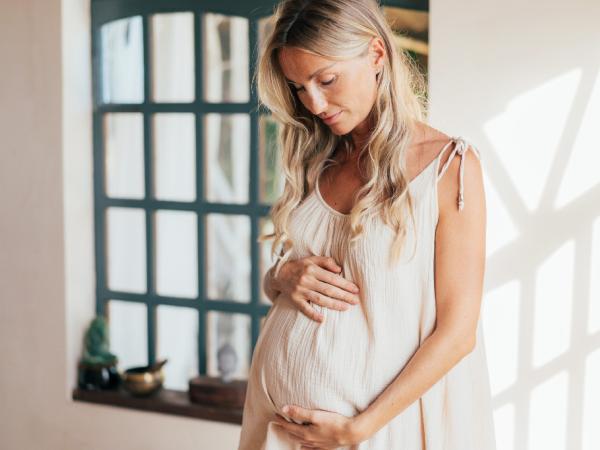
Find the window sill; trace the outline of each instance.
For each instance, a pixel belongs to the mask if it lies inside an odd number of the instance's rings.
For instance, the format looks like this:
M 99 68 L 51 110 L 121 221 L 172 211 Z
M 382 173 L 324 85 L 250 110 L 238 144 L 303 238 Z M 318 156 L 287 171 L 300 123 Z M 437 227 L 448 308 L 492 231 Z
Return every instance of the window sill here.
M 118 389 L 98 391 L 75 388 L 72 392 L 72 400 L 128 408 L 138 410 L 163 413 L 241 425 L 242 421 L 242 409 L 232 408 L 219 408 L 201 405 L 191 402 L 187 391 L 172 390 L 163 388 L 155 394 L 149 397 L 135 397 L 120 387 Z

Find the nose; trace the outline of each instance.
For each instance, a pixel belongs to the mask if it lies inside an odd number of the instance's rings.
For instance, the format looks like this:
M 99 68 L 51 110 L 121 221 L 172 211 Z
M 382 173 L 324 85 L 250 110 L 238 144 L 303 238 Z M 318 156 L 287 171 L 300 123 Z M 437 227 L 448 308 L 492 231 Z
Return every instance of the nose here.
M 326 111 L 328 104 L 326 99 L 324 95 L 317 89 L 316 89 L 311 92 L 307 92 L 307 97 L 305 106 L 315 115 L 319 115 Z

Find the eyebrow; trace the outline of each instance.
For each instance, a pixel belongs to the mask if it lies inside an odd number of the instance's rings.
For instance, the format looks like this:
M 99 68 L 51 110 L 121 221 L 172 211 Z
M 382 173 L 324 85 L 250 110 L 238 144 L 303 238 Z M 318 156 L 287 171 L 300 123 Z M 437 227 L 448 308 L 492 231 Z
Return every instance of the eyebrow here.
M 321 68 L 317 70 L 309 76 L 308 80 L 310 80 L 312 79 L 319 74 L 327 69 L 328 69 L 338 63 L 336 62 L 333 63 L 327 66 Z M 287 81 L 292 84 L 296 84 L 293 81 L 286 78 Z

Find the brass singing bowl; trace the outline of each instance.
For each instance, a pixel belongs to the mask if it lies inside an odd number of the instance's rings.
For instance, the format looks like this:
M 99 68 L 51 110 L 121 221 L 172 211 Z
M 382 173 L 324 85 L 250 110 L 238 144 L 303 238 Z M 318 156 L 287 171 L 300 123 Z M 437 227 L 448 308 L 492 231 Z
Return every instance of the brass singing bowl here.
M 164 380 L 164 374 L 162 369 L 156 370 L 150 370 L 149 366 L 144 366 L 142 367 L 136 367 L 125 370 L 121 375 L 124 388 L 132 394 L 141 396 L 151 394 L 162 387 Z

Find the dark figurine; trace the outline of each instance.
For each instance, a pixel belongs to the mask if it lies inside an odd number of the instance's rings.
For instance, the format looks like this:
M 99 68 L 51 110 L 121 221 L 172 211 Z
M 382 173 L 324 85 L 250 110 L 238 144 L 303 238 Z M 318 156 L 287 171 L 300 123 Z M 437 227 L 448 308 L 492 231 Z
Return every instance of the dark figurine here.
M 97 316 L 90 324 L 85 334 L 83 354 L 78 363 L 78 384 L 80 388 L 89 390 L 112 389 L 118 387 L 120 379 L 116 366 L 118 358 L 109 351 L 109 340 L 106 320 L 101 316 Z

